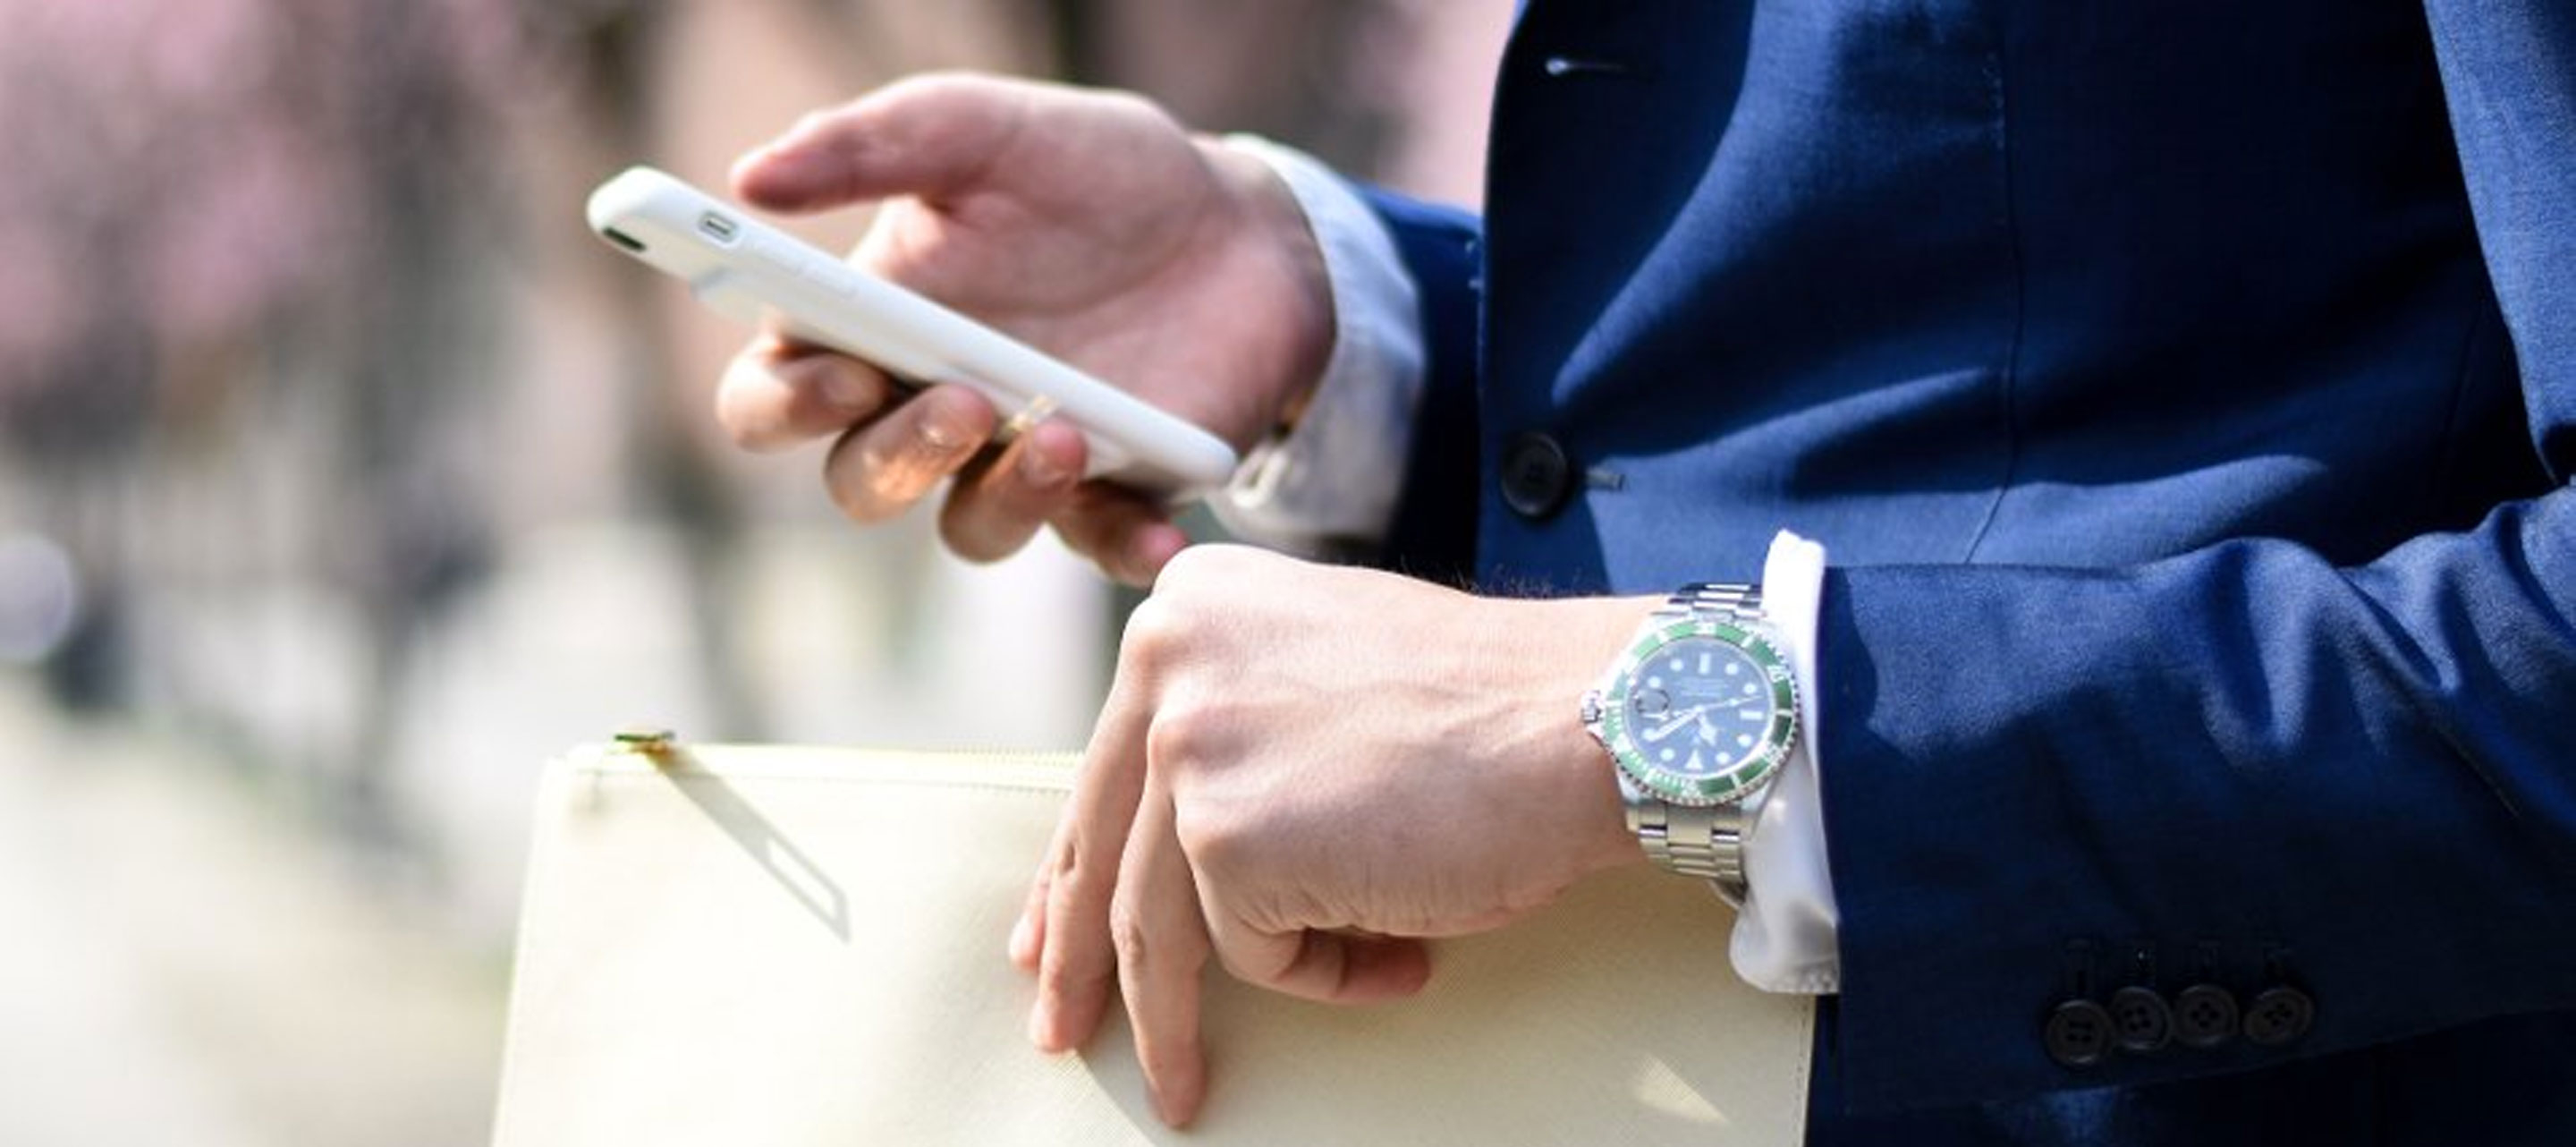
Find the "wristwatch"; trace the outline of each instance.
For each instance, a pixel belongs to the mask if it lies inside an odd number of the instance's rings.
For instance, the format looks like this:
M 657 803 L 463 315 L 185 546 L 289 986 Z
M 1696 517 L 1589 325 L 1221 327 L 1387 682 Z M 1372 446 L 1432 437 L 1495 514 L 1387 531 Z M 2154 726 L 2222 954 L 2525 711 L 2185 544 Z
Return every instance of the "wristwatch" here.
M 1796 742 L 1798 710 L 1794 675 L 1762 612 L 1759 586 L 1696 584 L 1683 587 L 1647 619 L 1597 687 L 1582 698 L 1581 719 L 1611 755 L 1630 826 L 1654 862 L 1671 872 L 1712 880 L 1725 900 L 1740 906 L 1745 890 L 1743 843 L 1752 826 L 1746 808 L 1774 779 Z

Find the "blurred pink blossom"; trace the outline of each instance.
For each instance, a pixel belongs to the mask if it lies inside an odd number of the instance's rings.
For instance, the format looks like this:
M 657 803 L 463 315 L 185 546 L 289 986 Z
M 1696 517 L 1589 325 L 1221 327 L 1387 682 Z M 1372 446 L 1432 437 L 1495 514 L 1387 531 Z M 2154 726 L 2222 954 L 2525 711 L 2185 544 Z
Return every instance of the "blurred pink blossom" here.
M 383 201 L 366 197 L 392 152 L 438 144 L 436 132 L 415 140 L 411 120 L 454 104 L 493 116 L 526 77 L 528 14 L 550 6 L 517 0 L 0 0 L 0 139 L 12 140 L 7 178 L 0 183 L 0 389 L 45 384 L 83 339 L 113 329 L 169 346 L 256 335 L 263 323 L 351 279 L 383 274 L 365 243 Z

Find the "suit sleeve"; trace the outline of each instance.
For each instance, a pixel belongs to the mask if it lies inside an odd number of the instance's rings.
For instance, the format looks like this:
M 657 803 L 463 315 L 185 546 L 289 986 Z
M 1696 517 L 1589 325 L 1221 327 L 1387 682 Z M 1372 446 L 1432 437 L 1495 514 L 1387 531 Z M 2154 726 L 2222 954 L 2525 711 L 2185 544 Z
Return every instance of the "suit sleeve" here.
M 1386 568 L 1431 580 L 1460 585 L 1470 581 L 1475 561 L 1479 451 L 1477 401 L 1482 245 L 1481 221 L 1464 211 L 1419 202 L 1384 190 L 1363 187 L 1362 194 L 1389 229 L 1417 288 L 1425 350 L 1425 383 L 1397 510 L 1381 559 Z
M 2512 1014 L 2576 1008 L 2576 693 L 2576 361 L 2576 111 L 2576 10 L 2560 4 L 2435 0 L 2428 8 L 2481 242 L 2519 364 L 2535 447 L 2556 489 L 2498 507 L 2467 533 L 2418 537 L 2366 565 L 2340 568 L 2285 542 L 2234 542 L 2143 567 L 2087 571 L 1969 567 L 1850 569 L 1829 573 L 1820 628 L 1826 830 L 1842 925 L 1844 989 L 1836 1033 L 1850 1107 L 1877 1111 L 2250 1069 Z M 2313 1022 L 2289 1044 L 2113 1056 L 2091 1067 L 2062 1067 L 2045 1052 L 2041 1030 L 2053 1004 L 2132 983 L 2218 982 L 2244 1001 L 2270 986 L 2292 986 L 2314 1002 Z

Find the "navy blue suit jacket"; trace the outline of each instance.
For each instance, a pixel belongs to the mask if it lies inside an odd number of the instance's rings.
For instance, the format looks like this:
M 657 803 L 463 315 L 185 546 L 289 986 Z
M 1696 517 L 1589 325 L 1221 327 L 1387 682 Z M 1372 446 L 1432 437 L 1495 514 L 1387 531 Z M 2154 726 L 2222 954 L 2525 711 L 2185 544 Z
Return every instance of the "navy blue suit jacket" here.
M 2576 1142 L 2576 658 L 2576 36 L 2576 4 L 2546 0 L 1534 0 L 1502 62 L 1484 220 L 1377 194 L 1423 291 L 1433 374 L 1389 562 L 1505 592 L 1657 592 L 1691 579 L 1750 579 L 1782 526 L 1827 543 L 1819 746 L 1845 984 L 1820 1033 L 1816 1142 Z M 2290 1042 L 2116 1054 L 2086 1068 L 2060 1065 L 2040 1038 L 2053 1007 L 2140 984 L 2167 998 L 2202 982 L 2242 1004 L 2289 986 L 2315 1005 Z M 1534 441 L 1571 459 L 1562 470 L 1526 458 Z

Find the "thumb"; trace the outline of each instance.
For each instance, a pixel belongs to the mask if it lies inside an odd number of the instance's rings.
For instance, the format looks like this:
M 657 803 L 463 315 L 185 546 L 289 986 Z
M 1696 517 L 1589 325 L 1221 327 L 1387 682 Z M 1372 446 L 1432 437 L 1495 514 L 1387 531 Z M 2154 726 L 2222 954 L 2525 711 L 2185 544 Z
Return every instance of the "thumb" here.
M 1014 139 L 1029 110 L 1030 85 L 967 73 L 910 77 L 837 108 L 805 117 L 783 135 L 740 158 L 730 173 L 735 191 L 745 202 L 774 211 L 810 211 L 903 195 L 935 200 L 960 192 L 991 168 L 994 158 Z
M 1307 930 L 1283 935 L 1214 937 L 1227 966 L 1251 982 L 1290 995 L 1322 1002 L 1348 1004 L 1371 1003 L 1413 996 L 1427 984 L 1431 970 L 1427 947 L 1418 939 Z M 1242 946 L 1234 953 L 1223 952 L 1229 938 Z

